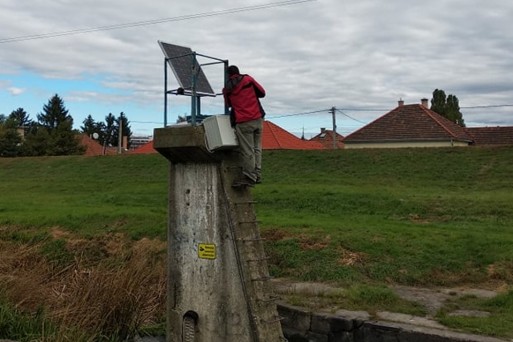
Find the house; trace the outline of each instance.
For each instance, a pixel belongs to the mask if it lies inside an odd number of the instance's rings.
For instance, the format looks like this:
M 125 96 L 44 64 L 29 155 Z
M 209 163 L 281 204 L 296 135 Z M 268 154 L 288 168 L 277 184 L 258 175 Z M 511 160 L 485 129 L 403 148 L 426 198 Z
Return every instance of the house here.
M 482 127 L 466 128 L 469 135 L 473 138 L 475 145 L 479 146 L 486 145 L 488 146 L 493 145 L 495 146 L 500 145 L 513 145 L 513 126 L 499 126 L 495 127 Z
M 325 128 L 321 128 L 319 134 L 308 140 L 312 141 L 316 141 L 322 144 L 325 149 L 343 149 L 344 145 L 343 141 L 344 137 L 337 133 L 332 130 L 328 130 Z M 334 144 L 335 141 L 335 146 Z
M 458 125 L 433 111 L 428 108 L 428 99 L 422 99 L 420 104 L 413 104 L 405 105 L 403 101 L 399 101 L 398 106 L 394 109 L 365 126 L 349 135 L 344 140 L 345 148 L 351 149 L 358 148 L 389 148 L 412 147 L 433 147 L 468 146 L 473 143 L 473 138 L 464 127 Z

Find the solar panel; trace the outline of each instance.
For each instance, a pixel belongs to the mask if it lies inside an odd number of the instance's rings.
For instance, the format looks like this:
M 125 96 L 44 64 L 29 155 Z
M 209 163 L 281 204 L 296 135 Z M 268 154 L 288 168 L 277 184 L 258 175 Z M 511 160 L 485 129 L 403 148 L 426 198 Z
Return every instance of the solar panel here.
M 209 83 L 203 71 L 195 58 L 194 53 L 190 48 L 166 43 L 159 41 L 159 44 L 166 58 L 168 58 L 168 62 L 181 88 L 184 88 L 186 94 L 192 94 L 192 82 L 193 72 L 197 72 L 196 87 L 196 93 L 199 95 L 215 96 L 216 95 Z M 195 62 L 193 70 L 193 61 Z

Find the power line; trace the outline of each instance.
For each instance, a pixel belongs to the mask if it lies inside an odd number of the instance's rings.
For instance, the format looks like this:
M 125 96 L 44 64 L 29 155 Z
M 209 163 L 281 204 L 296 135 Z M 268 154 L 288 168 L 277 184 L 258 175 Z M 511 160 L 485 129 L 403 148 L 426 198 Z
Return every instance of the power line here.
M 357 122 L 364 124 L 366 124 L 366 122 L 364 122 L 352 117 L 345 113 L 341 110 L 337 108 L 336 111 L 337 111 L 350 119 L 351 119 Z
M 329 109 L 324 109 L 313 111 L 288 114 L 274 116 L 270 116 L 268 117 L 274 119 L 277 118 L 292 117 L 297 116 L 315 114 L 326 112 L 330 112 L 331 113 L 332 108 L 327 108 Z M 336 111 L 340 113 L 350 119 L 363 124 L 367 124 L 364 122 L 353 117 L 347 114 L 341 110 L 337 108 L 336 107 Z
M 163 124 L 163 122 L 162 121 L 158 122 L 150 121 L 128 121 L 131 123 L 147 124 Z
M 0 39 L 0 44 L 17 42 L 29 40 L 54 38 L 57 37 L 94 32 L 128 28 L 159 24 L 169 22 L 174 22 L 209 17 L 224 15 L 243 12 L 295 5 L 303 3 L 316 1 L 318 0 L 288 0 L 286 1 L 274 2 L 260 5 L 256 5 L 229 9 L 206 12 L 195 14 L 164 18 L 142 21 L 127 23 L 111 25 L 80 29 L 75 29 L 66 31 L 20 36 Z
M 473 109 L 490 108 L 496 108 L 509 107 L 513 107 L 513 104 L 502 104 L 500 105 L 486 105 L 470 106 L 460 107 L 460 109 Z
M 296 116 L 313 114 L 325 112 L 327 112 L 331 109 L 327 108 L 329 109 L 324 109 L 315 111 L 305 112 L 296 113 L 288 114 L 273 116 L 269 116 L 269 118 L 274 118 L 272 119 L 279 118 Z

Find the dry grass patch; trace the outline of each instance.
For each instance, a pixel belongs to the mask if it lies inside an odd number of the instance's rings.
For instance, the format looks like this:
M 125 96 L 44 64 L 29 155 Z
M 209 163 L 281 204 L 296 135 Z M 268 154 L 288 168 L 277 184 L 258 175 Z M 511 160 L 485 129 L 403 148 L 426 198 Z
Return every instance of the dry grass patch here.
M 160 322 L 164 316 L 165 310 L 166 281 L 165 270 L 165 243 L 157 240 L 144 239 L 136 242 L 131 241 L 118 234 L 95 238 L 90 240 L 77 237 L 68 233 L 62 234 L 55 230 L 51 234 L 53 240 L 30 244 L 1 241 L 0 246 L 0 289 L 14 307 L 24 312 L 32 313 L 43 307 L 47 317 L 52 323 L 58 326 L 86 332 L 93 339 L 99 336 L 112 336 L 120 340 L 132 335 L 142 326 Z M 65 263 L 56 262 L 55 255 L 60 256 L 61 252 L 73 257 Z M 63 246 L 64 251 L 59 250 L 43 253 L 49 245 L 57 249 Z M 51 244 L 64 238 L 68 239 L 65 244 Z M 66 334 L 65 329 L 61 328 L 61 334 Z

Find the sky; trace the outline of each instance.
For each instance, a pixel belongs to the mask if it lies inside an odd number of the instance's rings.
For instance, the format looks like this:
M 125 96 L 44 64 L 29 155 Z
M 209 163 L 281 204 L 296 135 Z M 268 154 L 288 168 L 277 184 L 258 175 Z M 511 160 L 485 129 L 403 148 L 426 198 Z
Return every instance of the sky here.
M 0 0 L 0 114 L 8 115 L 21 106 L 34 121 L 53 95 L 59 94 L 74 120 L 74 127 L 78 129 L 89 114 L 97 121 L 103 121 L 110 112 L 117 116 L 122 111 L 129 118 L 133 135 L 153 135 L 153 129 L 164 126 L 164 56 L 157 41 L 188 47 L 197 53 L 225 60 L 238 66 L 241 72 L 252 75 L 268 92 L 262 103 L 267 113 L 267 119 L 289 131 L 308 138 L 320 132 L 321 128 L 333 129 L 332 106 L 337 109 L 335 119 L 337 132 L 345 136 L 394 109 L 401 98 L 406 104 L 419 103 L 421 98 L 431 99 L 435 88 L 457 96 L 467 127 L 494 126 L 513 126 L 513 2 L 504 0 L 433 0 L 428 2 L 401 0 L 376 1 L 312 0 L 251 0 L 236 2 L 224 0 L 165 1 L 101 0 Z M 175 123 L 178 117 L 190 113 L 190 97 L 168 95 L 168 123 Z M 218 64 L 202 66 L 213 89 L 220 93 L 223 86 L 223 67 Z M 202 98 L 202 114 L 221 114 L 224 106 L 222 96 Z M 169 90 L 179 86 L 172 72 L 167 66 Z M 212 60 L 199 58 L 201 64 Z

